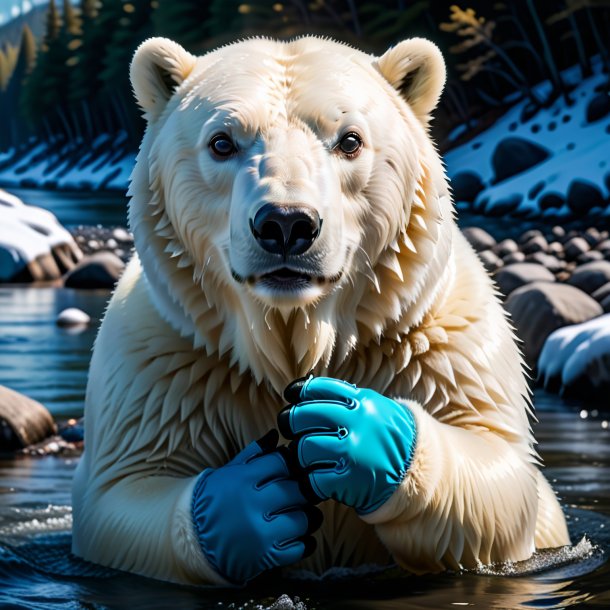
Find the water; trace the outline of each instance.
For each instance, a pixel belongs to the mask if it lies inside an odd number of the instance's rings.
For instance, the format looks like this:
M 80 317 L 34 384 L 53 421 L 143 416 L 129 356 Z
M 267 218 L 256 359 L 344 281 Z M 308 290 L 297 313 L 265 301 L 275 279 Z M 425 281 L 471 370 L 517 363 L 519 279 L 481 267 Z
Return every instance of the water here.
M 539 390 L 534 396 L 539 420 L 535 430 L 546 465 L 545 473 L 564 500 L 574 547 L 563 551 L 544 551 L 523 564 L 497 566 L 473 573 L 410 577 L 395 569 L 381 573 L 319 581 L 284 580 L 273 572 L 248 590 L 218 591 L 176 586 L 127 574 L 64 577 L 56 567 L 67 554 L 71 522 L 70 493 L 72 474 L 79 458 L 56 457 L 38 458 L 30 457 L 0 458 L 0 540 L 19 546 L 21 558 L 0 549 L 0 609 L 91 608 L 148 608 L 152 609 L 231 608 L 299 608 L 317 608 L 432 609 L 470 607 L 490 609 L 610 608 L 610 442 L 610 408 L 562 401 Z M 0 287 L 0 383 L 45 403 L 57 419 L 81 415 L 90 353 L 97 326 L 109 295 L 106 291 L 92 292 L 50 288 Z M 65 225 L 92 224 L 125 225 L 125 200 L 116 195 L 96 194 L 88 196 L 20 190 L 17 194 L 27 202 L 51 209 Z M 62 309 L 72 306 L 80 307 L 94 317 L 95 325 L 79 333 L 56 327 L 55 318 Z M 50 547 L 38 546 L 41 538 L 52 542 Z

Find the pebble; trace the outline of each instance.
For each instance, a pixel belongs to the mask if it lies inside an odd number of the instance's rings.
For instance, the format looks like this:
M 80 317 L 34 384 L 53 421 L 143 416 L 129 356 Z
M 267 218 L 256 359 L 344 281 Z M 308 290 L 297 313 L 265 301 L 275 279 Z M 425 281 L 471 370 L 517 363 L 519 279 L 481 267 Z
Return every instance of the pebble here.
M 112 232 L 112 237 L 119 242 L 133 242 L 133 237 L 129 232 L 124 229 L 119 227 L 120 228 L 115 228 Z
M 60 312 L 56 320 L 57 326 L 77 326 L 90 324 L 91 320 L 90 316 L 83 311 L 77 308 L 67 308 Z

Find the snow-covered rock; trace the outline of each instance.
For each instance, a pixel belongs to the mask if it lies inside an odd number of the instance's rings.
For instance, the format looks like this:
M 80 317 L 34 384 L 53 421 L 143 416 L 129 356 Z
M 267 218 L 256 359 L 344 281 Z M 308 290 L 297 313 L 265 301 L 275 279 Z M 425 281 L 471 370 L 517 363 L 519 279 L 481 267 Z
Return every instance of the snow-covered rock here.
M 57 325 L 65 327 L 76 326 L 82 326 L 87 325 L 92 321 L 89 315 L 83 311 L 77 308 L 68 308 L 61 311 L 58 315 L 56 321 Z
M 0 189 L 0 282 L 52 280 L 60 277 L 66 271 L 75 266 L 82 254 L 69 232 L 61 226 L 53 214 L 40 208 L 26 205 L 16 197 Z
M 565 327 L 554 332 L 547 338 L 538 361 L 539 379 L 547 390 L 554 391 L 560 390 L 563 395 L 572 395 L 580 398 L 607 401 L 610 388 L 610 313 L 583 323 Z
M 528 103 L 525 99 L 518 102 L 492 125 L 469 141 L 449 151 L 444 155 L 449 177 L 456 180 L 455 196 L 459 209 L 471 209 L 491 216 L 508 215 L 533 217 L 540 216 L 562 219 L 590 213 L 610 217 L 610 163 L 607 158 L 610 141 L 610 96 L 600 91 L 607 80 L 600 61 L 595 62 L 593 76 L 582 79 L 578 66 L 563 72 L 563 78 L 572 89 L 570 93 L 571 106 L 561 97 L 534 113 L 524 111 Z M 536 89 L 541 93 L 547 84 L 541 83 Z
M 95 289 L 99 288 L 108 289 L 112 289 L 115 285 L 122 273 L 125 267 L 125 263 L 117 256 L 114 253 L 106 251 L 100 251 L 89 256 L 85 256 L 81 261 L 67 276 L 65 280 L 65 286 L 69 288 L 90 289 Z

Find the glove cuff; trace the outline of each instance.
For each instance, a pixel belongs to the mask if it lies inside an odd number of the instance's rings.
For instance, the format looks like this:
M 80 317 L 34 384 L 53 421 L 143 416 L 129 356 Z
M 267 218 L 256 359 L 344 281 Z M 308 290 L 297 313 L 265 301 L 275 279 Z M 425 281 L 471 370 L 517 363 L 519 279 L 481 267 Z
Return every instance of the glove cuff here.
M 207 562 L 214 571 L 229 585 L 238 586 L 242 584 L 234 582 L 227 578 L 219 569 L 216 555 L 211 545 L 208 545 L 209 535 L 206 529 L 206 525 L 210 525 L 206 516 L 209 500 L 209 496 L 205 492 L 205 488 L 207 481 L 215 470 L 209 467 L 200 474 L 193 490 L 191 506 L 191 513 L 194 530 L 202 552 Z

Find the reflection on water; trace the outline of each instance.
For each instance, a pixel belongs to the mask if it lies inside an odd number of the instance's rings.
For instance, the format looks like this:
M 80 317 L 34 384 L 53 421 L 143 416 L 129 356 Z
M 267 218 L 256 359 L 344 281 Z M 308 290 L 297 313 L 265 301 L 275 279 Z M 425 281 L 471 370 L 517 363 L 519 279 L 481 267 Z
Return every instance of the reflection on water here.
M 58 418 L 81 414 L 90 354 L 97 327 L 97 322 L 82 332 L 57 327 L 55 321 L 58 313 L 68 307 L 77 307 L 85 311 L 95 320 L 100 320 L 109 296 L 108 291 L 92 291 L 60 290 L 53 288 L 0 288 L 0 383 L 40 401 Z
M 533 562 L 546 569 L 532 574 L 517 564 L 514 576 L 466 573 L 411 578 L 394 569 L 386 573 L 336 581 L 298 581 L 282 579 L 278 574 L 269 574 L 254 586 L 240 591 L 217 591 L 171 585 L 126 574 L 105 578 L 52 576 L 0 549 L 0 608 L 128 608 L 265 608 L 282 594 L 305 601 L 307 608 L 434 609 L 468 607 L 503 609 L 587 607 L 609 608 L 610 505 L 610 411 L 559 402 L 557 398 L 537 390 L 535 397 L 540 422 L 535 426 L 540 450 L 546 464 L 545 472 L 566 505 L 570 530 L 575 544 L 586 534 L 588 540 L 577 546 L 567 564 L 565 554 L 541 553 Z M 0 288 L 0 383 L 37 398 L 57 416 L 78 415 L 82 410 L 88 365 L 95 327 L 80 334 L 71 334 L 55 325 L 56 314 L 67 306 L 77 306 L 99 320 L 109 294 L 50 289 Z M 33 543 L 40 534 L 57 536 L 57 550 L 66 553 L 71 520 L 70 497 L 71 479 L 77 460 L 73 458 L 22 458 L 0 460 L 0 539 L 14 544 Z

